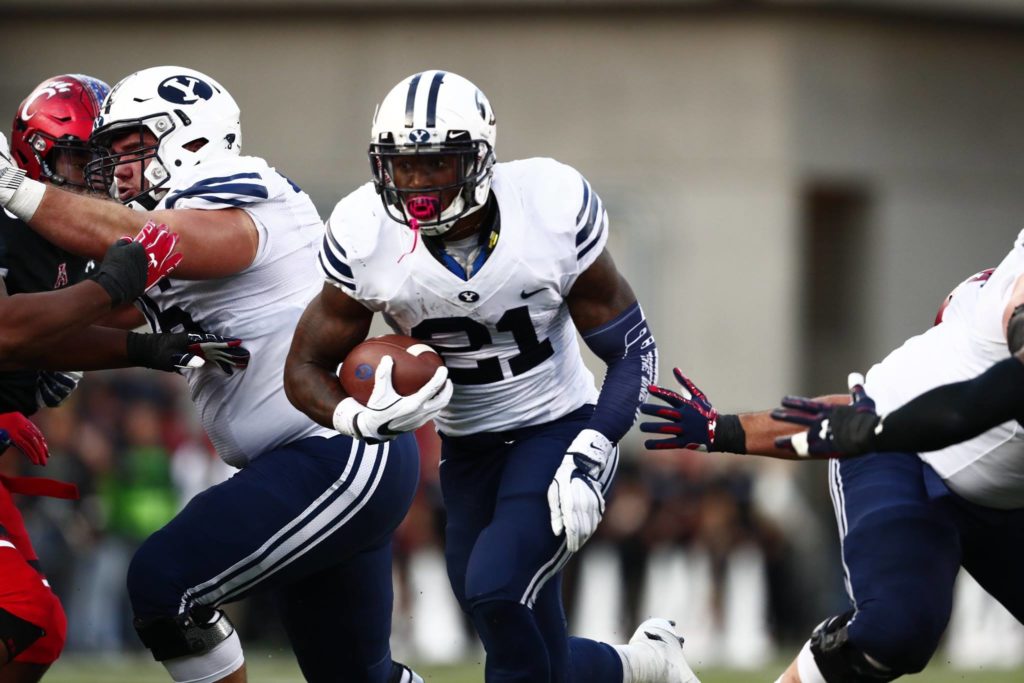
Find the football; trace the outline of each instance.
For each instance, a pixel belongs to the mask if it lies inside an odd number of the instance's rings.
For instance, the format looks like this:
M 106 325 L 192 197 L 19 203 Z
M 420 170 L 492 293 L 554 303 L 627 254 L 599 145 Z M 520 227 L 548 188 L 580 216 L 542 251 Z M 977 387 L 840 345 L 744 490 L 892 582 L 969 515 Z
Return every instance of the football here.
M 365 406 L 373 390 L 375 374 L 379 360 L 387 354 L 393 358 L 392 384 L 400 395 L 410 395 L 422 387 L 443 363 L 439 354 L 422 341 L 403 335 L 391 334 L 368 339 L 356 346 L 345 358 L 339 373 L 342 386 L 348 394 Z

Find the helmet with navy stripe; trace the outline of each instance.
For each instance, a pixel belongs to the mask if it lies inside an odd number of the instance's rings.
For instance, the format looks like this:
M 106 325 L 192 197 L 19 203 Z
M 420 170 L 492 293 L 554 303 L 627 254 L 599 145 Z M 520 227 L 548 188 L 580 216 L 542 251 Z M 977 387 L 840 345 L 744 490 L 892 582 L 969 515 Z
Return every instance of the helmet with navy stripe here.
M 110 90 L 109 86 L 101 80 L 81 74 L 64 74 L 47 79 L 38 85 L 20 105 L 12 125 L 11 148 L 13 159 L 29 178 L 47 181 L 55 185 L 86 187 L 84 180 L 78 177 L 88 159 L 88 141 L 102 102 Z
M 87 167 L 88 180 L 95 187 L 101 187 L 127 205 L 153 210 L 167 192 L 174 174 L 202 163 L 207 159 L 239 155 L 241 147 L 240 111 L 232 95 L 214 79 L 198 71 L 178 66 L 159 66 L 135 72 L 117 83 L 103 102 L 91 139 L 95 158 Z M 144 183 L 137 193 L 127 197 L 117 189 L 116 169 L 122 164 L 141 163 Z M 123 153 L 113 153 L 111 143 L 117 139 L 137 132 L 142 140 L 144 132 L 151 133 L 154 140 Z
M 396 85 L 378 106 L 373 119 L 369 155 L 374 183 L 389 216 L 400 223 L 417 227 L 426 235 L 442 235 L 458 220 L 480 209 L 488 200 L 495 159 L 494 147 L 496 136 L 495 115 L 484 93 L 467 79 L 451 72 L 432 70 L 411 75 Z M 457 159 L 455 181 L 446 184 L 412 189 L 395 186 L 394 162 L 407 155 L 451 157 Z

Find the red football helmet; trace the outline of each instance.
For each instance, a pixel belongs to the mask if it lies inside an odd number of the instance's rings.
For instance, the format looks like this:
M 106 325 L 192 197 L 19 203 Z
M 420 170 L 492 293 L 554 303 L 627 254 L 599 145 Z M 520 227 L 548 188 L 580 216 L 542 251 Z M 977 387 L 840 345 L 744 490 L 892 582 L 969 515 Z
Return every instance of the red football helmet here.
M 19 107 L 12 126 L 11 149 L 15 163 L 26 172 L 28 178 L 47 180 L 53 184 L 86 187 L 80 169 L 89 161 L 88 142 L 100 105 L 111 89 L 103 81 L 81 74 L 67 74 L 48 79 L 35 88 Z

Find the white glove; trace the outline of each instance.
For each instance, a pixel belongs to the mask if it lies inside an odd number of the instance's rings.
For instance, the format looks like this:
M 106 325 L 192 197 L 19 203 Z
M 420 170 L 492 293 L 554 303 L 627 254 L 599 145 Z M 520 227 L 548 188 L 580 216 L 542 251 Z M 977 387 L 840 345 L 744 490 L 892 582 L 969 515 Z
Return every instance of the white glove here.
M 17 167 L 12 160 L 8 143 L 6 136 L 0 133 L 0 206 L 6 208 L 14 215 L 26 222 L 31 219 L 42 200 L 46 187 L 40 182 L 27 178 L 25 172 Z
M 44 405 L 51 408 L 57 407 L 67 399 L 76 388 L 83 376 L 83 371 L 41 371 L 37 377 L 36 395 L 37 405 Z
M 572 552 L 577 552 L 595 531 L 605 510 L 605 502 L 597 479 L 615 448 L 614 444 L 598 431 L 584 428 L 570 445 L 548 489 L 547 494 L 551 517 L 551 527 L 554 535 L 559 536 L 564 530 L 568 548 Z
M 350 396 L 339 403 L 334 412 L 333 421 L 335 429 L 341 433 L 373 443 L 390 440 L 402 433 L 416 429 L 435 417 L 449 402 L 453 393 L 453 386 L 446 367 L 439 367 L 432 378 L 414 394 L 402 397 L 394 388 L 392 382 L 393 358 L 386 355 L 380 358 L 375 374 L 374 387 L 366 406 Z

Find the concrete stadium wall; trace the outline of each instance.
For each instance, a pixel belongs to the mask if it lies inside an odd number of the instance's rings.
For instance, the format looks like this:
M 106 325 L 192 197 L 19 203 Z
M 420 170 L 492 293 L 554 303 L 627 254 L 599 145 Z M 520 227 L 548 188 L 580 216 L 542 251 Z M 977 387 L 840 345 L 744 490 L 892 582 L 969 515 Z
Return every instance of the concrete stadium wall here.
M 341 196 L 368 179 L 365 146 L 374 105 L 400 77 L 429 67 L 456 70 L 485 89 L 498 115 L 498 159 L 551 155 L 585 172 L 607 203 L 613 230 L 612 251 L 646 307 L 662 350 L 663 378 L 678 364 L 700 381 L 723 409 L 763 407 L 794 388 L 841 389 L 848 366 L 810 382 L 801 368 L 808 320 L 801 293 L 821 283 L 804 282 L 804 189 L 822 181 L 863 189 L 868 202 L 862 289 L 837 305 L 866 312 L 867 329 L 836 358 L 863 366 L 927 323 L 942 296 L 963 277 L 1002 258 L 1024 217 L 1019 161 L 1024 147 L 1019 124 L 1024 107 L 1024 32 L 1021 28 L 793 12 L 689 12 L 664 9 L 560 12 L 436 10 L 402 11 L 191 15 L 163 14 L 43 19 L 30 12 L 5 20 L 5 38 L 0 47 L 0 111 L 11 113 L 35 83 L 52 74 L 76 70 L 114 81 L 137 68 L 175 62 L 208 72 L 227 86 L 242 106 L 245 151 L 268 159 L 312 195 L 324 216 Z

